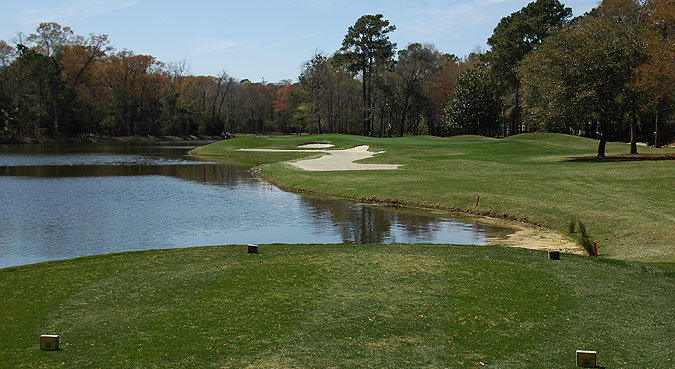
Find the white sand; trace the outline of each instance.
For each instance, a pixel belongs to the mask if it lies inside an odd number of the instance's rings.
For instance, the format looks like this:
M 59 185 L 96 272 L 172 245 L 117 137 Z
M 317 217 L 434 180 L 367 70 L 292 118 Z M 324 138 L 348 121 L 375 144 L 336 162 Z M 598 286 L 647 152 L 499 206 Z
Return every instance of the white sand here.
M 242 151 L 280 152 L 296 151 L 294 152 L 319 152 L 328 154 L 321 157 L 312 159 L 304 159 L 288 163 L 294 166 L 309 171 L 335 171 L 358 170 L 391 170 L 398 169 L 401 165 L 393 164 L 366 164 L 354 163 L 356 161 L 368 158 L 383 152 L 369 152 L 367 144 L 349 149 L 341 150 L 307 150 L 303 149 L 297 150 L 265 149 L 238 149 Z
M 511 227 L 516 228 L 516 232 L 510 234 L 505 237 L 495 237 L 487 239 L 489 245 L 495 245 L 521 248 L 539 250 L 546 250 L 559 251 L 563 253 L 579 254 L 584 255 L 586 254 L 583 248 L 577 244 L 564 238 L 552 231 L 545 229 L 525 226 L 516 226 L 509 224 Z
M 335 146 L 332 144 L 326 144 L 316 143 L 314 144 L 307 144 L 299 145 L 296 147 L 302 148 L 313 149 L 317 149 L 330 148 Z

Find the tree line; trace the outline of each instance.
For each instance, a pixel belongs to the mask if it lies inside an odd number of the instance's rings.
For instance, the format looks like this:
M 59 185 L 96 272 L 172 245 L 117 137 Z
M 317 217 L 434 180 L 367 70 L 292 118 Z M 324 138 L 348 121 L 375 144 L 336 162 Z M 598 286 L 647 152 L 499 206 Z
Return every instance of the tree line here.
M 164 63 L 151 56 L 113 48 L 106 35 L 80 36 L 56 23 L 41 23 L 35 32 L 11 45 L 0 40 L 0 137 L 5 138 L 48 136 L 57 137 L 87 134 L 110 135 L 214 135 L 230 132 L 255 133 L 344 133 L 383 137 L 424 134 L 438 135 L 471 134 L 502 136 L 542 130 L 584 135 L 600 139 L 599 154 L 604 154 L 604 141 L 611 139 L 632 141 L 632 152 L 638 139 L 658 145 L 673 139 L 673 92 L 675 64 L 673 35 L 674 5 L 672 0 L 604 0 L 595 10 L 571 19 L 571 10 L 556 0 L 538 0 L 501 19 L 488 41 L 489 50 L 460 57 L 438 51 L 433 44 L 412 43 L 399 50 L 388 38 L 396 28 L 380 14 L 361 16 L 346 32 L 340 49 L 330 54 L 317 51 L 302 67 L 297 82 L 270 83 L 239 80 L 223 72 L 216 76 L 192 76 L 186 63 Z
M 540 130 L 581 135 L 599 139 L 598 156 L 603 156 L 607 140 L 622 140 L 631 143 L 630 154 L 637 154 L 637 140 L 657 146 L 673 140 L 675 103 L 675 39 L 673 35 L 675 23 L 675 3 L 671 0 L 604 0 L 596 8 L 581 16 L 571 19 L 571 10 L 555 0 L 538 0 L 501 20 L 488 40 L 489 49 L 471 69 L 479 78 L 460 79 L 460 85 L 474 91 L 492 92 L 494 97 L 485 107 L 485 115 L 501 119 L 501 131 L 503 135 Z M 459 114 L 452 102 L 448 110 L 450 124 L 463 128 L 472 128 L 471 124 L 485 124 L 488 119 L 477 122 Z M 458 93 L 454 104 L 477 106 L 474 94 L 462 99 Z
M 264 131 L 266 122 L 275 120 L 279 113 L 273 109 L 281 86 L 235 79 L 224 72 L 216 76 L 194 76 L 189 74 L 189 66 L 184 62 L 164 64 L 151 55 L 140 55 L 128 50 L 115 50 L 110 44 L 107 36 L 91 34 L 87 37 L 75 35 L 71 29 L 55 23 L 41 23 L 35 32 L 13 46 L 0 40 L 0 137 L 8 138 L 27 137 L 64 137 L 88 134 L 117 136 L 140 135 L 215 135 L 230 131 L 253 132 Z
M 381 15 L 362 17 L 345 38 L 345 48 L 329 56 L 318 51 L 302 68 L 298 82 L 285 81 L 270 83 L 236 79 L 224 72 L 216 76 L 192 76 L 186 63 L 164 63 L 149 55 L 140 55 L 126 49 L 119 51 L 110 45 L 107 35 L 76 36 L 72 29 L 53 22 L 40 24 L 36 31 L 13 45 L 0 39 L 0 138 L 73 136 L 87 134 L 118 136 L 139 135 L 216 135 L 228 132 L 257 133 L 342 133 L 385 136 L 422 133 L 443 134 L 444 105 L 458 77 L 469 63 L 452 55 L 442 54 L 432 45 L 415 43 L 398 52 L 399 58 L 394 62 L 395 45 L 385 35 L 394 29 Z M 379 27 L 368 35 L 363 32 L 374 21 Z

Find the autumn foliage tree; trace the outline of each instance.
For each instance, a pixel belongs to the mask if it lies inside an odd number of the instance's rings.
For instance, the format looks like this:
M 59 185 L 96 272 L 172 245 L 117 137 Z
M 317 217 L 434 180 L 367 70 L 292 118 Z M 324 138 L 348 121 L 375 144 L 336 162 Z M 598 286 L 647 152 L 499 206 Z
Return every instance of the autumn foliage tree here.
M 397 53 L 390 37 L 396 28 L 381 14 L 361 16 L 346 32 L 340 49 L 331 55 L 317 51 L 302 67 L 297 82 L 287 80 L 274 83 L 233 78 L 224 71 L 215 76 L 191 75 L 188 62 L 165 63 L 151 56 L 113 48 L 106 35 L 78 36 L 72 29 L 53 22 L 43 23 L 19 44 L 0 41 L 0 140 L 16 141 L 28 137 L 68 137 L 82 135 L 216 135 L 232 132 L 259 133 L 349 133 L 384 137 L 423 134 L 440 135 L 473 133 L 496 136 L 519 133 L 521 129 L 554 131 L 600 138 L 598 156 L 602 156 L 608 139 L 631 140 L 631 153 L 637 153 L 637 139 L 662 144 L 673 137 L 674 66 L 673 25 L 675 17 L 672 0 L 606 0 L 587 14 L 570 21 L 570 10 L 557 0 L 537 0 L 501 20 L 488 41 L 491 50 L 460 57 L 438 51 L 434 45 L 413 42 Z
M 544 41 L 536 51 L 525 57 L 518 70 L 525 92 L 525 104 L 531 119 L 543 121 L 548 127 L 565 126 L 571 121 L 593 123 L 586 129 L 599 134 L 598 157 L 605 157 L 605 145 L 608 139 L 615 138 L 627 108 L 626 101 L 629 96 L 633 70 L 640 63 L 642 51 L 638 35 L 623 24 L 624 18 L 604 15 L 600 13 L 585 16 L 558 30 Z
M 659 146 L 661 140 L 659 136 L 659 119 L 665 115 L 672 112 L 675 101 L 675 52 L 675 3 L 670 0 L 653 0 L 647 2 L 646 7 L 649 14 L 645 31 L 646 62 L 636 68 L 636 78 L 635 87 L 649 96 L 645 106 L 654 116 L 654 129 L 655 135 L 654 140 L 655 146 Z

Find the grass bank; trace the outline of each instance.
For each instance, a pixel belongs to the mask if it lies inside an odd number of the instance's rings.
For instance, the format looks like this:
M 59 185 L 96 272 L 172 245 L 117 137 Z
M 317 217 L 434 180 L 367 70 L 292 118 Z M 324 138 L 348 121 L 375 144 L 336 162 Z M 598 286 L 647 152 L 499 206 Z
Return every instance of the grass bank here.
M 547 261 L 545 252 L 495 247 L 436 245 L 263 245 L 259 255 L 248 255 L 244 246 L 231 246 L 137 252 L 89 257 L 0 270 L 0 360 L 6 368 L 220 368 L 224 367 L 283 368 L 333 367 L 574 368 L 575 349 L 598 350 L 599 365 L 609 368 L 672 368 L 675 362 L 675 319 L 671 305 L 675 298 L 675 274 L 641 264 L 568 255 L 557 261 Z M 38 336 L 44 333 L 61 334 L 61 352 L 39 351 Z
M 446 138 L 428 137 L 412 137 L 384 139 L 342 135 L 322 135 L 278 138 L 245 137 L 224 141 L 197 149 L 194 154 L 216 159 L 234 160 L 250 165 L 260 164 L 261 176 L 286 190 L 339 197 L 360 201 L 443 209 L 517 220 L 546 227 L 562 234 L 567 234 L 570 219 L 583 220 L 592 238 L 597 241 L 601 255 L 609 258 L 656 263 L 672 268 L 675 262 L 675 193 L 675 161 L 578 162 L 568 158 L 596 154 L 597 141 L 579 137 L 556 134 L 537 133 L 519 135 L 499 140 L 475 136 L 462 136 Z M 239 152 L 235 148 L 272 148 L 291 149 L 306 142 L 330 142 L 338 149 L 365 144 L 373 151 L 387 151 L 362 162 L 375 163 L 403 164 L 403 169 L 392 171 L 317 172 L 302 171 L 282 161 L 313 155 L 305 153 L 263 153 Z M 608 154 L 628 153 L 628 145 L 611 142 L 607 147 Z M 673 149 L 639 148 L 644 153 L 674 153 Z M 479 207 L 474 207 L 478 194 L 480 198 Z

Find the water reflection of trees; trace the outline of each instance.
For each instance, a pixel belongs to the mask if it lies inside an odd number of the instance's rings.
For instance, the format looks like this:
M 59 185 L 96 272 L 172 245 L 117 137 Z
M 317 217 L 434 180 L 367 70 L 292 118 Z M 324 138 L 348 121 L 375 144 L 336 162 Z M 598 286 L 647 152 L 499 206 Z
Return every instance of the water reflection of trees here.
M 328 221 L 338 230 L 344 242 L 367 243 L 416 242 L 426 242 L 435 240 L 434 232 L 439 229 L 438 225 L 445 220 L 439 218 L 414 214 L 394 212 L 367 206 L 350 204 L 343 202 L 302 197 L 301 201 L 307 212 L 311 214 L 315 223 L 320 226 L 323 222 Z M 397 239 L 397 233 L 400 237 L 400 232 L 404 239 Z M 401 232 L 393 231 L 396 226 Z
M 85 144 L 0 145 L 0 154 L 5 153 L 19 155 L 24 155 L 27 159 L 34 155 L 42 156 L 47 155 L 72 155 L 72 163 L 67 161 L 62 165 L 36 165 L 0 166 L 0 175 L 9 176 L 43 177 L 47 178 L 68 177 L 144 176 L 153 175 L 166 176 L 203 183 L 208 183 L 231 186 L 240 183 L 243 178 L 249 175 L 243 168 L 232 165 L 217 163 L 206 163 L 190 162 L 191 158 L 185 156 L 188 149 L 197 145 L 209 143 L 192 141 L 186 142 L 105 143 Z M 111 163 L 102 163 L 80 164 L 81 156 L 88 154 L 101 155 L 101 161 L 111 160 Z M 115 163 L 114 159 L 120 155 L 134 155 L 135 157 L 128 160 L 140 160 L 137 162 Z M 38 163 L 34 160 L 28 159 L 27 163 Z
M 118 144 L 70 145 L 38 145 L 7 149 L 0 146 L 0 154 L 7 153 L 30 156 L 55 154 L 74 153 L 73 165 L 0 166 L 0 175 L 34 177 L 103 177 L 126 176 L 166 176 L 194 182 L 233 187 L 239 186 L 243 182 L 251 179 L 245 168 L 234 164 L 197 162 L 185 157 L 186 149 L 181 148 L 182 142 L 170 144 Z M 423 213 L 405 210 L 389 211 L 385 209 L 351 204 L 339 201 L 301 197 L 302 210 L 309 214 L 317 229 L 324 227 L 331 227 L 337 231 L 344 242 L 367 243 L 420 242 L 462 243 L 454 233 L 462 233 L 464 238 L 468 239 L 471 226 L 467 223 L 459 221 L 455 229 L 447 218 L 435 217 Z M 87 160 L 77 157 L 79 154 L 100 153 L 104 160 L 116 161 L 115 155 L 135 155 L 136 162 L 127 162 L 116 164 L 77 164 L 78 160 Z M 27 163 L 37 163 L 37 160 L 26 160 Z M 490 232 L 490 227 L 486 227 L 482 232 Z M 105 154 L 111 154 L 111 158 L 106 158 Z
M 19 176 L 49 178 L 64 177 L 95 177 L 118 176 L 145 176 L 152 175 L 167 176 L 196 182 L 232 186 L 236 185 L 241 182 L 242 178 L 250 176 L 245 170 L 237 166 L 213 163 L 215 164 L 193 164 L 183 165 L 179 164 L 167 165 L 65 165 L 43 166 L 10 166 L 0 167 L 0 175 L 11 176 Z

